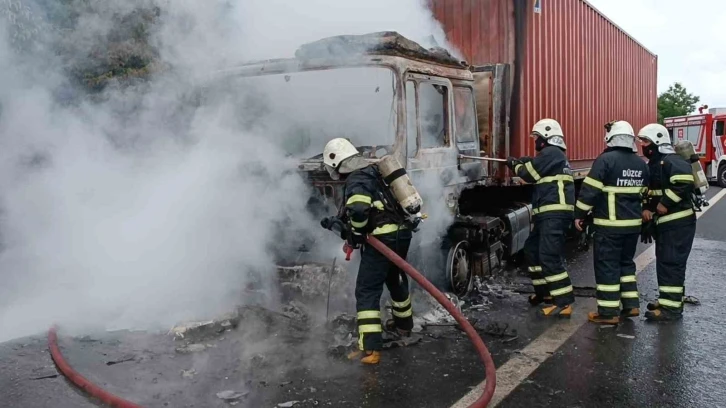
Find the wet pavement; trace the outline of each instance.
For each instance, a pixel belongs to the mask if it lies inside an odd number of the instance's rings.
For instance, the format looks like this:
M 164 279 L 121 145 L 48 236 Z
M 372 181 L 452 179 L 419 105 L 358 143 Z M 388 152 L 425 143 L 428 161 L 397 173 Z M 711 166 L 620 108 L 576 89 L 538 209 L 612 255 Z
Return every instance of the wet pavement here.
M 373 368 L 353 365 L 329 353 L 329 334 L 321 329 L 307 330 L 294 319 L 274 314 L 270 316 L 248 316 L 251 323 L 240 322 L 239 329 L 176 340 L 166 333 L 122 332 L 94 334 L 78 338 L 60 335 L 60 343 L 67 360 L 83 375 L 112 392 L 146 407 L 264 407 L 291 406 L 298 408 L 319 406 L 372 407 L 449 407 L 483 380 L 483 368 L 465 336 L 453 326 L 426 327 L 418 344 L 386 350 L 381 365 Z M 724 270 L 726 259 L 726 199 L 715 205 L 699 221 L 698 233 L 689 263 L 686 293 L 700 298 L 701 306 L 688 305 L 683 321 L 664 325 L 647 324 L 642 318 L 611 328 L 582 324 L 559 348 L 546 351 L 548 358 L 537 362 L 531 374 L 515 382 L 507 395 L 502 395 L 499 407 L 533 407 L 554 405 L 567 407 L 634 406 L 717 407 L 726 405 L 726 389 L 721 385 L 726 371 L 726 352 L 721 345 L 726 336 L 719 312 L 726 310 Z M 44 335 L 0 344 L 0 407 L 88 407 L 97 406 L 58 375 L 48 354 Z M 506 293 L 503 297 L 489 296 L 492 303 L 483 310 L 469 313 L 499 367 L 546 339 L 555 323 L 538 318 L 522 294 Z M 586 296 L 595 285 L 590 253 L 568 253 L 568 269 L 579 294 Z M 637 277 L 643 303 L 656 297 L 655 265 L 650 263 Z M 585 315 L 592 300 L 581 296 L 576 312 Z M 226 401 L 217 394 L 231 390 L 234 398 Z M 505 279 L 526 284 L 526 278 L 516 276 Z M 498 374 L 503 385 L 507 380 L 505 373 Z M 708 195 L 714 196 L 719 190 L 713 187 Z M 639 255 L 648 248 L 640 246 Z M 527 285 L 513 288 L 528 290 Z

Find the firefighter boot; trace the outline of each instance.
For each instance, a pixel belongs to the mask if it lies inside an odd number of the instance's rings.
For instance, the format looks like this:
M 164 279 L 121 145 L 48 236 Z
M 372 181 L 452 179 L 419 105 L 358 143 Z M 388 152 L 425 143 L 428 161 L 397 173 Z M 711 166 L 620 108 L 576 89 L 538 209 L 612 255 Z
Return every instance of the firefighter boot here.
M 572 314 L 572 309 L 571 305 L 558 306 L 556 305 L 549 306 L 545 306 L 540 310 L 540 314 L 546 317 L 557 317 L 570 318 Z
M 660 307 L 658 300 L 657 300 L 653 302 L 649 302 L 647 305 L 647 309 L 650 311 L 653 311 L 659 309 Z
M 682 318 L 682 313 L 677 313 L 671 312 L 661 308 L 659 308 L 654 310 L 648 311 L 645 314 L 646 319 L 649 321 L 659 322 L 672 321 L 678 320 Z
M 593 323 L 600 324 L 613 325 L 618 324 L 620 320 L 619 316 L 602 316 L 595 312 L 589 312 L 588 315 L 588 320 Z M 636 309 L 630 309 L 633 310 L 638 310 Z
M 529 303 L 533 306 L 537 306 L 543 303 L 549 305 L 553 304 L 553 300 L 551 296 L 544 296 L 544 297 L 535 294 L 531 295 L 530 295 L 528 299 Z
M 640 309 L 638 308 L 632 308 L 628 309 L 623 309 L 620 314 L 620 317 L 624 318 L 637 317 L 638 317 L 640 313 Z
M 348 354 L 347 358 L 350 360 L 358 360 L 363 364 L 374 365 L 380 363 L 380 351 L 366 351 L 356 350 Z

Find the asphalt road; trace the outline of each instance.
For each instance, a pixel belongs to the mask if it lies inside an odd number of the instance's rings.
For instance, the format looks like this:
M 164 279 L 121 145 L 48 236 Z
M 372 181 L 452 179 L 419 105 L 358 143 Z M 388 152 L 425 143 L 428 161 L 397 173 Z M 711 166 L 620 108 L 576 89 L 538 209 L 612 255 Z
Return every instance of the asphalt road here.
M 484 376 L 482 368 L 465 336 L 453 327 L 427 328 L 419 344 L 387 350 L 379 367 L 360 367 L 328 354 L 329 335 L 323 330 L 304 330 L 291 319 L 274 317 L 230 332 L 194 340 L 200 350 L 183 349 L 193 341 L 175 341 L 165 333 L 101 333 L 78 339 L 61 335 L 61 347 L 69 362 L 87 378 L 117 394 L 146 407 L 233 407 L 216 395 L 227 389 L 241 394 L 234 407 L 273 407 L 297 400 L 293 407 L 435 407 L 466 406 L 466 398 L 474 396 Z M 726 406 L 726 391 L 722 384 L 726 366 L 726 353 L 721 345 L 726 335 L 720 312 L 726 310 L 724 270 L 726 256 L 726 198 L 708 209 L 699 220 L 698 234 L 689 263 L 686 292 L 701 299 L 701 306 L 688 306 L 683 321 L 669 324 L 648 324 L 642 317 L 616 327 L 600 327 L 587 323 L 585 315 L 595 307 L 588 290 L 581 290 L 572 321 L 552 321 L 539 318 L 527 303 L 524 295 L 509 293 L 500 298 L 492 297 L 493 304 L 484 311 L 471 313 L 497 364 L 497 392 L 493 404 L 504 407 L 606 407 L 713 407 Z M 97 406 L 58 375 L 50 359 L 43 334 L 0 344 L 0 407 L 86 407 Z M 638 251 L 640 301 L 646 302 L 656 297 L 655 267 L 649 247 L 641 246 Z M 576 287 L 595 287 L 590 253 L 568 253 L 568 267 Z M 505 281 L 525 284 L 526 278 L 513 274 L 499 278 Z M 715 196 L 720 189 L 712 188 L 708 195 Z

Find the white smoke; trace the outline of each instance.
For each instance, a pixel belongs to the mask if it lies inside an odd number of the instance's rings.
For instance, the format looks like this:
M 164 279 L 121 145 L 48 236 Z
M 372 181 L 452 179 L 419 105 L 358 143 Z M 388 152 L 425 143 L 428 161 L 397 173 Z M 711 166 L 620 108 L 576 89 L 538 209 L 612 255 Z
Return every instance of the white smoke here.
M 0 117 L 0 234 L 3 246 L 0 256 L 0 341 L 40 331 L 55 322 L 71 328 L 88 325 L 149 327 L 214 314 L 238 302 L 242 289 L 258 271 L 267 280 L 273 262 L 272 247 L 279 243 L 278 227 L 289 233 L 319 227 L 305 212 L 306 185 L 295 171 L 297 162 L 287 157 L 281 142 L 265 131 L 271 123 L 253 126 L 239 118 L 239 101 L 225 92 L 198 106 L 186 102 L 191 88 L 187 79 L 248 59 L 291 56 L 299 44 L 326 36 L 394 30 L 421 42 L 432 34 L 443 45 L 443 33 L 421 0 L 373 1 L 312 0 L 304 1 L 257 0 L 215 1 L 168 0 L 137 2 L 72 1 L 79 16 L 71 26 L 56 27 L 31 0 L 0 4 Z M 114 35 L 114 19 L 142 5 L 159 7 L 159 17 L 148 33 L 163 65 L 172 69 L 152 76 L 153 81 L 122 86 L 111 83 L 100 95 L 80 96 L 69 79 L 70 66 L 104 50 L 107 38 Z M 315 139 L 308 148 L 320 152 L 323 146 Z M 25 30 L 18 30 L 18 19 L 23 18 Z M 289 118 L 275 116 L 278 126 Z M 120 47 L 138 47 L 131 40 Z

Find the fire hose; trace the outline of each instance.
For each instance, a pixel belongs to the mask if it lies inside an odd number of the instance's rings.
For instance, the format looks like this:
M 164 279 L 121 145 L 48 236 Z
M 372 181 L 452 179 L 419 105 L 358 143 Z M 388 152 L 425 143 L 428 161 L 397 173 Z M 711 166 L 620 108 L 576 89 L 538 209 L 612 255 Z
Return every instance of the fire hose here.
M 52 327 L 48 333 L 48 343 L 51 356 L 59 370 L 70 382 L 93 397 L 112 407 L 121 408 L 141 408 L 140 406 L 119 397 L 103 389 L 85 378 L 71 367 L 65 359 L 60 351 L 57 341 L 57 331 L 56 327 Z
M 445 295 L 441 292 L 419 272 L 412 266 L 387 246 L 373 236 L 368 236 L 368 243 L 394 263 L 398 267 L 402 270 L 435 298 L 437 302 L 443 306 L 452 316 L 461 327 L 469 338 L 480 357 L 485 367 L 486 380 L 482 395 L 473 403 L 468 408 L 485 408 L 492 398 L 495 390 L 496 382 L 496 369 L 491 355 L 482 339 L 472 325 L 463 315 L 460 311 L 455 308 Z
M 434 297 L 453 317 L 469 338 L 480 357 L 485 367 L 485 383 L 483 393 L 469 408 L 485 408 L 493 397 L 496 384 L 496 369 L 492 357 L 482 339 L 471 324 L 440 291 L 419 272 L 407 262 L 375 237 L 369 235 L 368 243 L 384 255 Z M 57 340 L 57 329 L 54 325 L 48 332 L 48 341 L 51 357 L 62 374 L 75 385 L 93 397 L 112 407 L 121 408 L 141 408 L 140 406 L 117 396 L 103 389 L 85 378 L 70 366 L 61 353 Z M 348 260 L 353 249 L 346 246 L 344 249 Z

